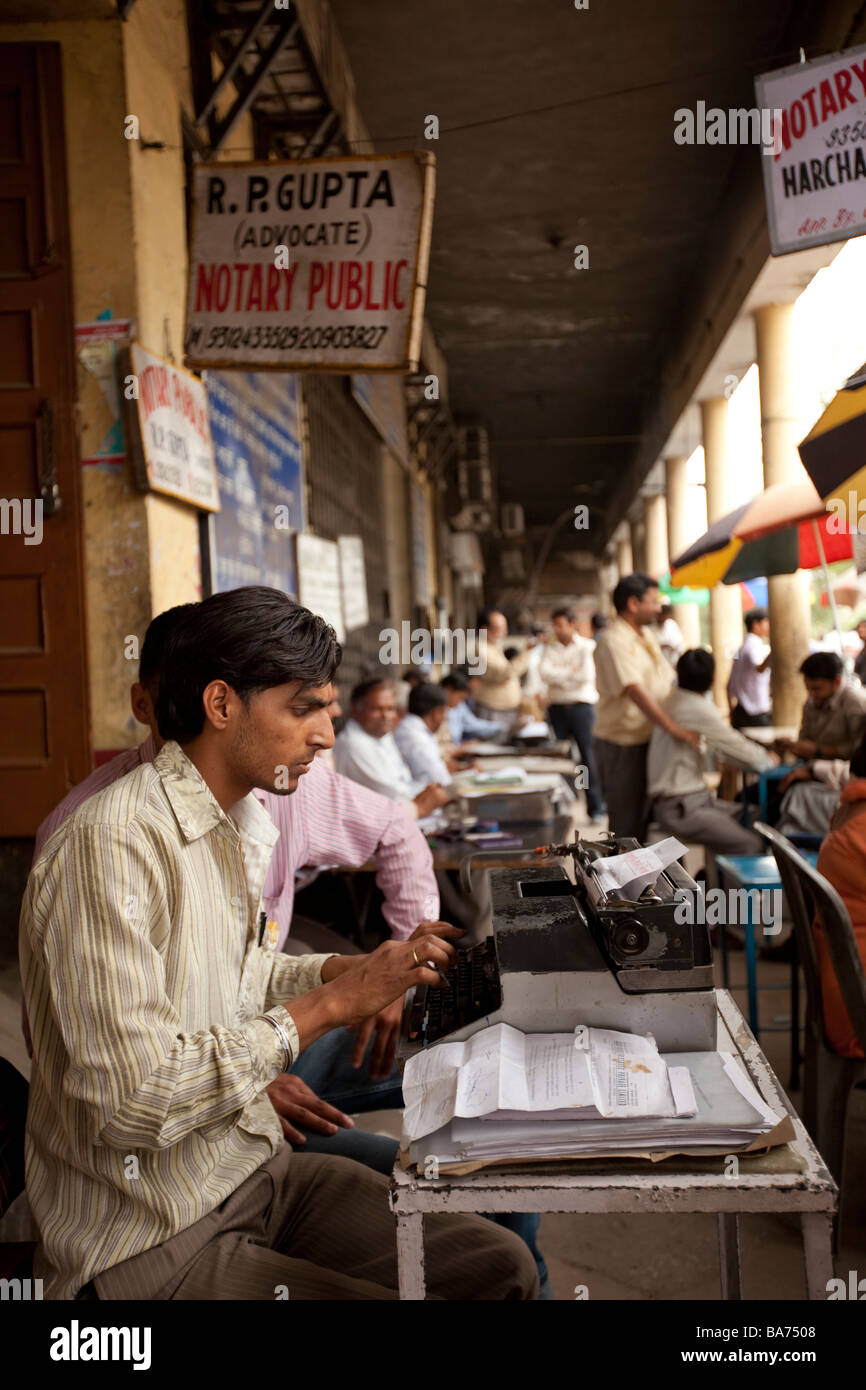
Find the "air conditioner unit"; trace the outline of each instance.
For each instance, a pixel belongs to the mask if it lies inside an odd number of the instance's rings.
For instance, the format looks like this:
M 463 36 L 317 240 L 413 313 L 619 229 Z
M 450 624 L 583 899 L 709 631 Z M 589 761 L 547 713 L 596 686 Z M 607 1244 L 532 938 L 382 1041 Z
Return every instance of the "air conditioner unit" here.
M 513 503 L 503 503 L 501 509 L 501 530 L 504 538 L 515 538 L 523 536 L 525 532 L 524 510 L 521 504 Z
M 458 429 L 458 487 L 461 502 L 490 503 L 492 499 L 492 478 L 488 430 L 478 426 L 463 426 Z

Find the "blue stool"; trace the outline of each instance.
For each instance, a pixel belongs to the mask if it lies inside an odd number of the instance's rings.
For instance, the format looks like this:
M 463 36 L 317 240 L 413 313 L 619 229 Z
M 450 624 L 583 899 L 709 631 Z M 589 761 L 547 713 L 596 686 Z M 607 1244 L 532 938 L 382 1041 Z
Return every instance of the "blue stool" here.
M 742 855 L 722 856 L 716 858 L 720 880 L 727 879 L 739 888 L 763 891 L 781 890 L 781 881 L 773 855 Z M 759 1032 L 756 968 L 757 956 L 753 915 L 753 899 L 747 895 L 747 920 L 739 925 L 744 927 L 749 1024 L 757 1039 Z M 729 986 L 725 923 L 722 922 L 720 936 L 724 986 Z M 792 990 L 792 1036 L 796 1038 L 798 1023 L 793 1011 L 795 1003 Z M 803 858 L 814 867 L 817 860 L 817 852 L 803 853 Z M 783 1031 L 783 1025 L 769 1025 L 767 1031 Z M 796 980 L 797 968 L 795 960 L 792 976 L 792 984 Z M 779 985 L 761 986 L 762 989 L 785 988 Z
M 742 818 L 743 824 L 749 827 L 756 819 L 766 823 L 769 822 L 769 806 L 770 784 L 781 780 L 791 772 L 795 766 L 800 766 L 799 762 L 795 764 L 781 764 L 757 775 L 757 810 L 755 814 L 751 813 L 750 803 L 744 795 Z

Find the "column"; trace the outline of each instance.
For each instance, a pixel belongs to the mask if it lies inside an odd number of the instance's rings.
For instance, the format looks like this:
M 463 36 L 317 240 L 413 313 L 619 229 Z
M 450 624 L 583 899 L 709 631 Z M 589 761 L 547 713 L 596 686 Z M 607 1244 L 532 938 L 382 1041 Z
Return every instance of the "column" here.
M 634 569 L 638 572 L 644 572 L 646 568 L 645 543 L 645 530 L 643 521 L 640 517 L 628 522 L 631 541 L 631 547 Z
M 634 572 L 634 563 L 630 530 L 627 525 L 617 538 L 616 545 L 616 563 L 620 579 Z
M 671 558 L 681 554 L 696 537 L 690 535 L 688 528 L 687 457 L 683 455 L 665 459 L 668 542 Z M 675 604 L 674 613 L 683 635 L 687 650 L 699 646 L 701 641 L 700 622 L 700 612 L 698 604 Z
M 733 509 L 736 504 L 736 472 L 728 466 L 728 402 L 723 396 L 700 402 L 705 463 L 708 524 Z M 727 586 L 720 583 L 710 590 L 710 639 L 715 661 L 714 699 L 721 710 L 728 713 L 726 688 L 733 656 L 743 638 L 741 592 L 738 585 Z
M 760 393 L 764 486 L 803 479 L 805 474 L 796 449 L 798 428 L 791 344 L 791 323 L 794 305 L 789 303 L 762 306 L 754 312 Z M 794 574 L 769 577 L 769 601 L 773 717 L 776 724 L 799 725 L 805 694 L 799 667 L 809 651 L 810 622 L 808 574 L 803 570 Z
M 665 499 L 662 494 L 645 496 L 644 501 L 645 554 L 646 572 L 655 578 L 661 578 L 669 569 L 668 538 Z

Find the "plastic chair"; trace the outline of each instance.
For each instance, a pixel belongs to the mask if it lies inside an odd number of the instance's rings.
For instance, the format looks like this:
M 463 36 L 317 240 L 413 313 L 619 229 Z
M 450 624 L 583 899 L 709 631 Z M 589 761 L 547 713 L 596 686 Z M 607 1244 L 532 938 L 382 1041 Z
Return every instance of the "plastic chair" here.
M 866 1054 L 866 978 L 848 912 L 838 892 L 779 832 L 759 821 L 754 827 L 768 843 L 777 863 L 793 924 L 806 981 L 807 999 L 803 1120 L 840 1189 L 840 1227 L 847 1113 L 851 1089 L 866 1077 L 866 1060 L 843 1058 L 831 1048 L 826 1034 L 818 959 L 812 929 L 813 917 L 820 921 L 843 1000 L 861 1047 Z

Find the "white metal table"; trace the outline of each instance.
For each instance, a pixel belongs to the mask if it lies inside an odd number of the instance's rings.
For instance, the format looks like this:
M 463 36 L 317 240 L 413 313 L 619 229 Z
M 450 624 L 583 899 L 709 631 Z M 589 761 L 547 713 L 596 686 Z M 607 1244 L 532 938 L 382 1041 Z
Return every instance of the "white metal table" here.
M 431 1180 L 396 1167 L 391 1180 L 391 1207 L 396 1216 L 400 1298 L 421 1301 L 425 1296 L 423 1221 L 425 1213 L 532 1212 L 646 1214 L 717 1213 L 722 1298 L 741 1299 L 738 1215 L 775 1212 L 800 1213 L 808 1299 L 826 1299 L 828 1281 L 833 1277 L 832 1232 L 838 1189 L 729 992 L 717 991 L 720 1048 L 740 1055 L 753 1080 L 776 1113 L 789 1112 L 797 1135 L 790 1145 L 759 1158 L 738 1155 L 739 1173 L 735 1178 L 725 1176 L 723 1158 L 713 1160 L 721 1171 L 708 1171 L 709 1160 L 673 1159 L 674 1167 L 646 1162 L 595 1160 L 513 1171 L 494 1168 L 464 1176 L 447 1175 Z

